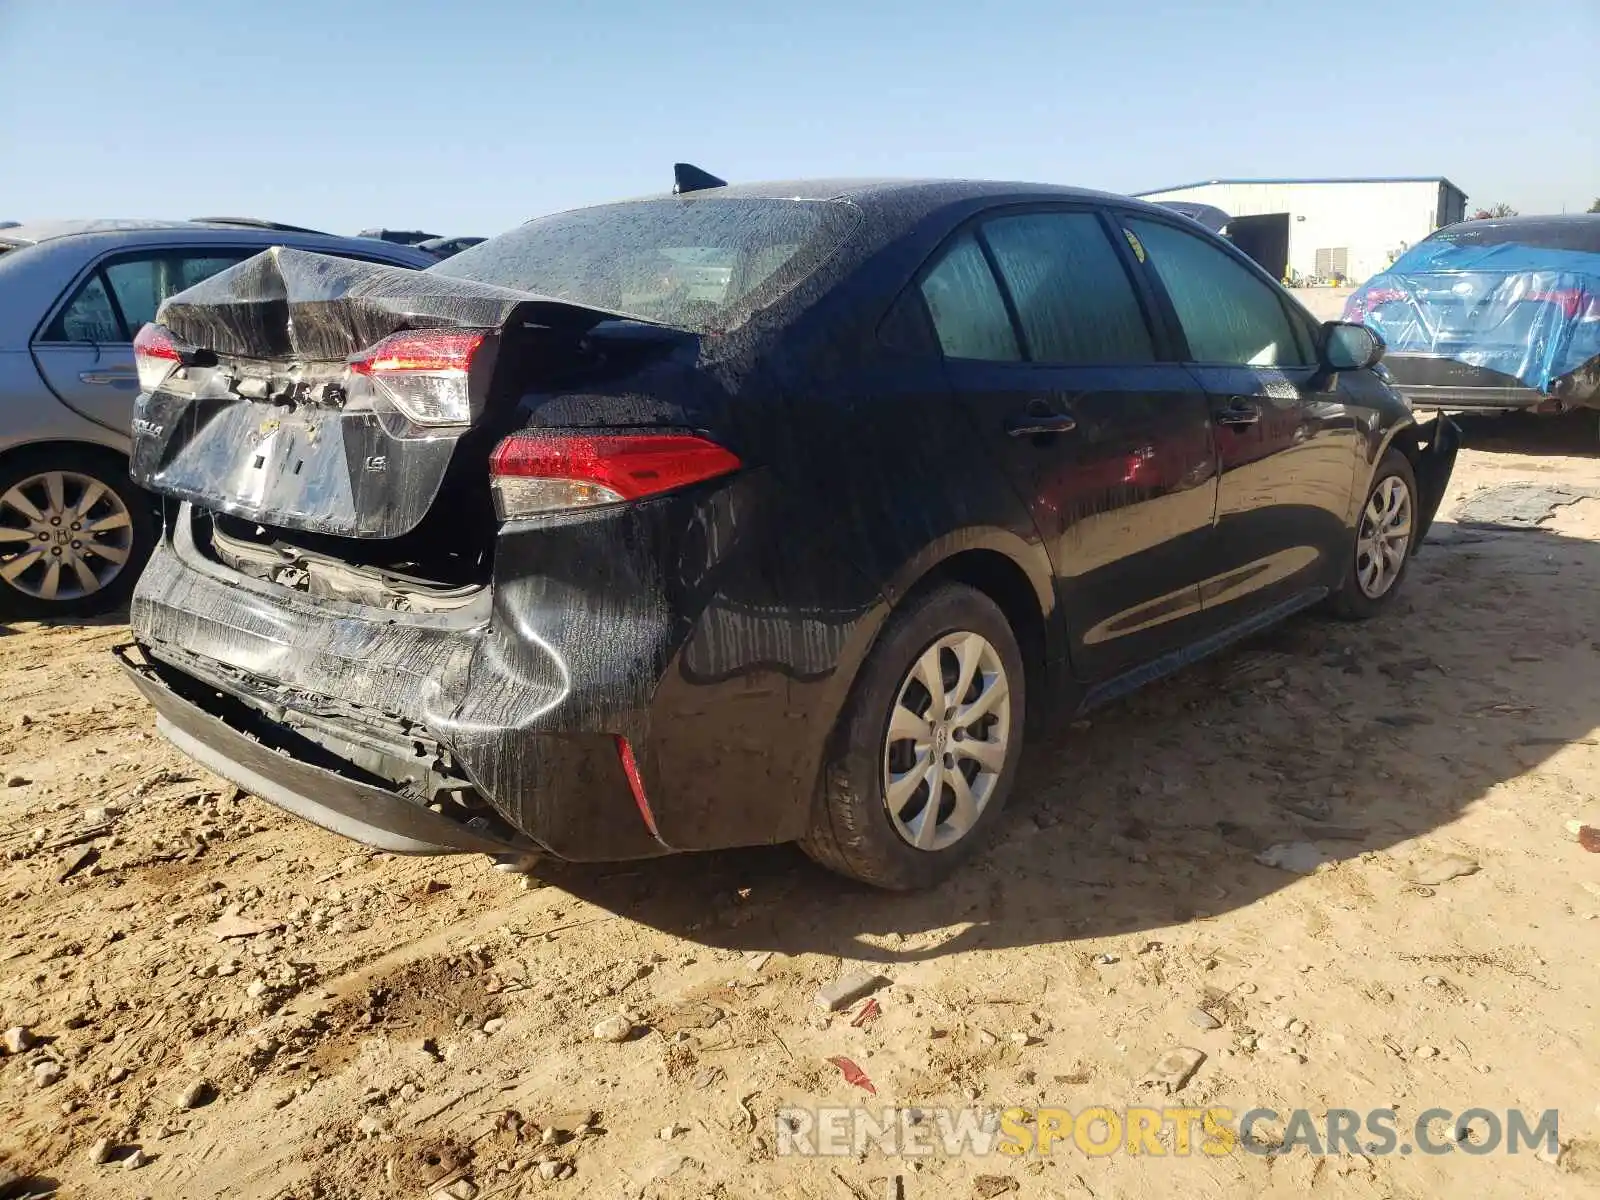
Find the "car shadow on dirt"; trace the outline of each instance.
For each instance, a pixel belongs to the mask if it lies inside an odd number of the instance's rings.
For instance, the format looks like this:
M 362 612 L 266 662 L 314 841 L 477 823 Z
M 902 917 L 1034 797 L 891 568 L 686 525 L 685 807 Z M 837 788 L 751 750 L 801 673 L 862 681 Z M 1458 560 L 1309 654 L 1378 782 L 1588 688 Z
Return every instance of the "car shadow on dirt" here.
M 57 629 L 126 628 L 129 618 L 129 609 L 125 606 L 108 614 L 90 617 L 34 619 L 14 621 L 0 621 L 0 636 L 23 634 L 39 629 Z
M 1454 414 L 1453 418 L 1462 430 L 1464 446 L 1476 451 L 1548 456 L 1600 457 L 1600 411 L 1583 409 L 1557 415 L 1540 415 L 1524 412 L 1465 414 Z
M 4 1167 L 0 1167 L 0 1200 L 31 1200 L 56 1195 L 60 1185 L 54 1177 L 42 1175 L 13 1176 L 6 1173 Z
M 1137 934 L 1241 908 L 1296 882 L 1301 876 L 1257 863 L 1256 854 L 1276 843 L 1311 840 L 1330 861 L 1391 850 L 1400 862 L 1450 841 L 1438 832 L 1495 785 L 1520 776 L 1572 741 L 1586 742 L 1600 723 L 1600 629 L 1591 624 L 1600 576 L 1600 544 L 1540 530 L 1477 530 L 1441 523 L 1436 540 L 1413 563 L 1406 594 L 1387 617 L 1363 626 L 1304 616 L 1031 744 L 1004 820 L 991 846 L 941 888 L 922 894 L 887 894 L 844 881 L 812 865 L 793 847 L 683 856 L 609 868 L 553 864 L 541 873 L 551 882 L 609 911 L 691 940 L 722 948 L 826 953 L 883 962 L 912 961 L 968 950 Z

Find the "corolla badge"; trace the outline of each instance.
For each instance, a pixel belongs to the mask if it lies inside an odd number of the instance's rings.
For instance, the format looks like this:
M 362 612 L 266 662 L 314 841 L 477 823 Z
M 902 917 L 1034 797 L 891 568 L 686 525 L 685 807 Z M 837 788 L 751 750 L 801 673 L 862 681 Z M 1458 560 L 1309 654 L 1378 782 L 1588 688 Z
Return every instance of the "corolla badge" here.
M 136 417 L 132 422 L 133 432 L 137 435 L 142 435 L 158 439 L 164 431 L 164 424 L 140 417 Z

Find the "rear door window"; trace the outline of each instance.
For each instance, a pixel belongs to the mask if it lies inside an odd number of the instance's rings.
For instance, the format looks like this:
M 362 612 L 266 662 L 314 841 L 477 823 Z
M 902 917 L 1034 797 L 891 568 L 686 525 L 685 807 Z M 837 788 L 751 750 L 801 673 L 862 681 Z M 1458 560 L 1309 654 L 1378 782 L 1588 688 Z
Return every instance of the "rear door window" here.
M 88 276 L 43 333 L 40 341 L 59 343 L 128 343 L 143 324 L 153 321 L 163 300 L 251 256 L 256 250 L 208 248 L 202 252 L 189 253 L 167 250 L 145 254 L 116 256 Z
M 1004 298 L 985 256 L 971 232 L 960 235 L 922 279 L 920 288 L 945 357 L 994 361 L 1021 361 L 1022 355 Z
M 1196 363 L 1254 366 L 1310 365 L 1311 357 L 1274 288 L 1220 248 L 1191 233 L 1161 222 L 1129 217 L 1125 223 L 1137 251 L 1154 271 L 1171 301 L 1189 346 L 1190 360 Z
M 130 333 L 153 321 L 161 303 L 170 296 L 186 289 L 248 257 L 249 251 L 217 251 L 209 248 L 203 252 L 173 253 L 122 259 L 107 266 L 105 271 Z
M 101 274 L 97 272 L 83 283 L 70 303 L 58 313 L 42 336 L 43 341 L 58 343 L 117 343 L 127 340 Z
M 1098 216 L 1091 212 L 1042 212 L 995 218 L 982 229 L 1016 310 L 1030 361 L 1066 365 L 1106 365 L 1148 363 L 1156 359 L 1154 344 L 1134 287 Z
M 166 286 L 169 281 L 175 281 L 176 271 L 169 268 L 169 260 L 162 258 L 125 259 L 107 266 L 105 273 L 130 332 L 153 320 L 163 296 L 181 289 Z

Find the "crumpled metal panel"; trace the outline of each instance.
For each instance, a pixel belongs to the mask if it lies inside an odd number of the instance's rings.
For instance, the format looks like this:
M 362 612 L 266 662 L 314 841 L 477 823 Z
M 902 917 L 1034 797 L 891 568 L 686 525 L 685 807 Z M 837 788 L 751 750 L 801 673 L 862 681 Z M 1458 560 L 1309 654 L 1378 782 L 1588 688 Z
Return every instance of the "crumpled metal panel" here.
M 1470 245 L 1441 240 L 1420 245 L 1388 271 L 1371 279 L 1348 300 L 1344 319 L 1363 322 L 1381 334 L 1391 352 L 1443 357 L 1508 376 L 1535 390 L 1579 403 L 1600 391 L 1600 254 L 1509 243 Z
M 341 360 L 400 329 L 433 327 L 501 328 L 515 315 L 531 320 L 565 320 L 588 324 L 612 314 L 525 292 L 433 272 L 410 270 L 276 246 L 167 299 L 156 318 L 182 340 L 226 356 L 324 361 Z
M 219 398 L 204 404 L 163 392 L 139 399 L 130 474 L 147 490 L 268 525 L 357 538 L 392 538 L 410 532 L 424 519 L 440 491 L 457 444 L 455 433 L 413 435 L 385 424 L 376 412 L 307 408 L 293 411 L 238 397 Z
M 174 296 L 162 306 L 157 319 L 184 343 L 216 355 L 221 367 L 197 365 L 136 402 L 131 473 L 136 482 L 154 492 L 269 525 L 331 535 L 372 539 L 396 538 L 415 530 L 442 495 L 459 447 L 477 429 L 418 426 L 344 365 L 348 356 L 402 329 L 455 327 L 520 332 L 523 324 L 591 327 L 610 313 L 460 278 L 275 247 Z M 264 397 L 240 396 L 234 374 L 268 371 Z M 504 337 L 497 333 L 479 357 L 497 353 Z

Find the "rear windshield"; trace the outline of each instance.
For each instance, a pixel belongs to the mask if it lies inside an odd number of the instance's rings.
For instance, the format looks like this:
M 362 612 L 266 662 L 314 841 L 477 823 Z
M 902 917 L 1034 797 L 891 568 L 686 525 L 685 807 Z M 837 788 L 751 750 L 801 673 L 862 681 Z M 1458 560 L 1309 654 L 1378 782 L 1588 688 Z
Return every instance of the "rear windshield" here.
M 859 222 L 858 210 L 844 202 L 750 198 L 683 198 L 598 206 L 536 219 L 426 269 L 430 272 L 509 287 L 698 332 L 726 331 L 790 290 L 844 242 Z
M 1535 265 L 1541 251 L 1551 252 L 1553 256 L 1546 265 L 1551 269 L 1561 269 L 1570 263 L 1569 255 L 1600 256 L 1600 215 L 1594 218 L 1503 221 L 1467 221 L 1441 229 L 1408 251 L 1392 266 L 1391 271 L 1469 269 L 1481 265 L 1503 264 L 1525 270 Z

